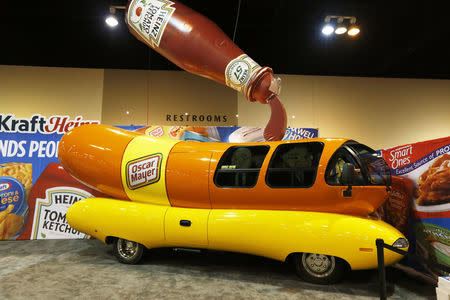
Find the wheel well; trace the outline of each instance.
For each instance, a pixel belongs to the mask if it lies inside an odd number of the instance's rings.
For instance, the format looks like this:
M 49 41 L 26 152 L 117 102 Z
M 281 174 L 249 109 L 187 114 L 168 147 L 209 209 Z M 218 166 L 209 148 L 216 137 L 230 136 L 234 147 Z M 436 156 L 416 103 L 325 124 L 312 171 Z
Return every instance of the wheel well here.
M 297 255 L 303 254 L 300 252 L 293 252 L 295 253 L 291 253 L 286 257 L 285 262 L 289 264 L 292 264 L 293 262 L 294 257 Z
M 292 253 L 291 253 L 286 257 L 285 262 L 292 265 L 293 264 L 293 260 L 296 255 L 299 255 L 303 253 L 304 252 L 294 252 Z M 348 270 L 351 270 L 351 267 L 349 263 L 344 259 L 335 256 L 335 258 L 336 258 L 342 261 L 345 265 Z
M 118 237 L 108 236 L 105 238 L 105 243 L 108 244 L 112 244 L 117 238 Z

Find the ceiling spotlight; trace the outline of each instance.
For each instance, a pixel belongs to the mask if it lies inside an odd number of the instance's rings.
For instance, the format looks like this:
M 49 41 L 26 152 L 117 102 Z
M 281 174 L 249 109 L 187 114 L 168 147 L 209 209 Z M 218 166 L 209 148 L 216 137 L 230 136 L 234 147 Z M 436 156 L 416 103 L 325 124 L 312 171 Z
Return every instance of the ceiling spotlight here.
M 118 25 L 118 21 L 116 17 L 115 18 L 116 9 L 121 9 L 125 10 L 126 8 L 126 6 L 110 6 L 109 11 L 110 9 L 110 14 L 106 19 L 105 21 L 108 26 L 113 27 L 117 26 Z
M 347 28 L 343 25 L 338 26 L 335 30 L 335 33 L 339 35 L 344 34 L 347 30 Z
M 117 26 L 118 24 L 118 22 L 116 18 L 114 17 L 116 16 L 108 16 L 105 21 L 108 26 L 113 27 Z
M 348 33 L 349 36 L 355 36 L 359 34 L 360 32 L 359 26 L 358 28 L 356 25 L 352 25 L 349 29 L 347 33 Z
M 340 35 L 345 33 L 346 31 L 347 33 L 347 28 L 343 23 L 343 18 L 339 18 L 338 20 L 338 24 L 335 30 L 335 34 L 336 34 Z
M 325 35 L 329 35 L 333 33 L 334 31 L 334 27 L 330 24 L 326 24 L 322 29 L 322 33 Z

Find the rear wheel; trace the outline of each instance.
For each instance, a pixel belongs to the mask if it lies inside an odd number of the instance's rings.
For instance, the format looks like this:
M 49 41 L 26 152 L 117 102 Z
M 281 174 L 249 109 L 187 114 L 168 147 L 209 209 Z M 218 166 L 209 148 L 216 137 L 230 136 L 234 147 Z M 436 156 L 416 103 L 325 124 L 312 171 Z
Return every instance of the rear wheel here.
M 346 268 L 346 264 L 342 259 L 332 256 L 325 255 L 321 254 L 309 253 L 300 253 L 295 256 L 294 261 L 295 266 L 297 273 L 300 277 L 306 281 L 319 284 L 329 284 L 337 282 L 341 279 L 344 274 Z
M 142 244 L 124 239 L 118 238 L 114 241 L 113 250 L 114 254 L 119 262 L 127 264 L 136 264 L 141 260 L 144 248 Z

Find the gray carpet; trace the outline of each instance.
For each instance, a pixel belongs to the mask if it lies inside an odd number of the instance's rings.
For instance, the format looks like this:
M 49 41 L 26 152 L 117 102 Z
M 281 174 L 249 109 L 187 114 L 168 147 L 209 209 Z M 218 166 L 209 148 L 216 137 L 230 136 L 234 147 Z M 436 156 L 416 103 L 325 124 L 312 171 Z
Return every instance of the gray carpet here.
M 118 263 L 112 253 L 111 247 L 96 240 L 40 240 L 36 241 L 0 241 L 0 299 L 328 299 L 379 299 L 376 270 L 350 272 L 340 284 L 326 286 L 309 284 L 300 280 L 288 265 L 264 258 L 234 253 L 216 252 L 196 253 L 163 249 L 146 251 L 142 262 L 137 265 L 126 265 Z M 388 299 L 435 299 L 435 287 L 417 278 L 411 277 L 399 270 L 388 268 Z

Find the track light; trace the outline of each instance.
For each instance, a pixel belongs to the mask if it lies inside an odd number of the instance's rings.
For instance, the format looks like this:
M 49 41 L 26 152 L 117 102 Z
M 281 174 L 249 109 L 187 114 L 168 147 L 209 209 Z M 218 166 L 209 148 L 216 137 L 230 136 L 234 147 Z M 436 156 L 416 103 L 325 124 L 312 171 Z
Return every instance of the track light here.
M 347 29 L 345 25 L 341 24 L 337 26 L 334 32 L 336 33 L 334 34 L 340 35 L 345 33 L 346 31 L 347 33 Z
M 117 9 L 121 9 L 125 10 L 126 8 L 126 6 L 110 6 L 109 11 L 110 9 L 110 14 L 105 20 L 106 24 L 111 27 L 114 27 L 118 25 L 118 21 L 115 15 Z
M 337 20 L 338 23 L 336 28 L 334 32 L 338 35 L 345 34 L 343 33 L 347 32 L 347 28 L 344 23 L 343 24 L 344 19 L 343 17 L 339 17 Z
M 349 36 L 354 36 L 358 35 L 360 31 L 359 27 L 355 26 L 357 25 L 353 25 L 349 28 L 348 33 Z
M 327 36 L 332 34 L 333 32 L 337 35 L 342 35 L 347 32 L 349 36 L 357 36 L 360 32 L 360 28 L 356 24 L 356 17 L 352 16 L 337 16 L 329 15 L 325 17 L 325 23 L 322 29 L 322 33 Z M 333 20 L 334 18 L 334 22 L 332 22 Z
M 114 17 L 116 16 L 110 15 L 112 16 L 108 16 L 105 21 L 108 26 L 113 27 L 117 26 L 118 24 L 118 22 L 116 18 Z
M 322 33 L 325 35 L 329 35 L 333 33 L 335 29 L 334 28 L 332 25 L 328 23 L 327 25 L 326 23 L 322 29 Z

